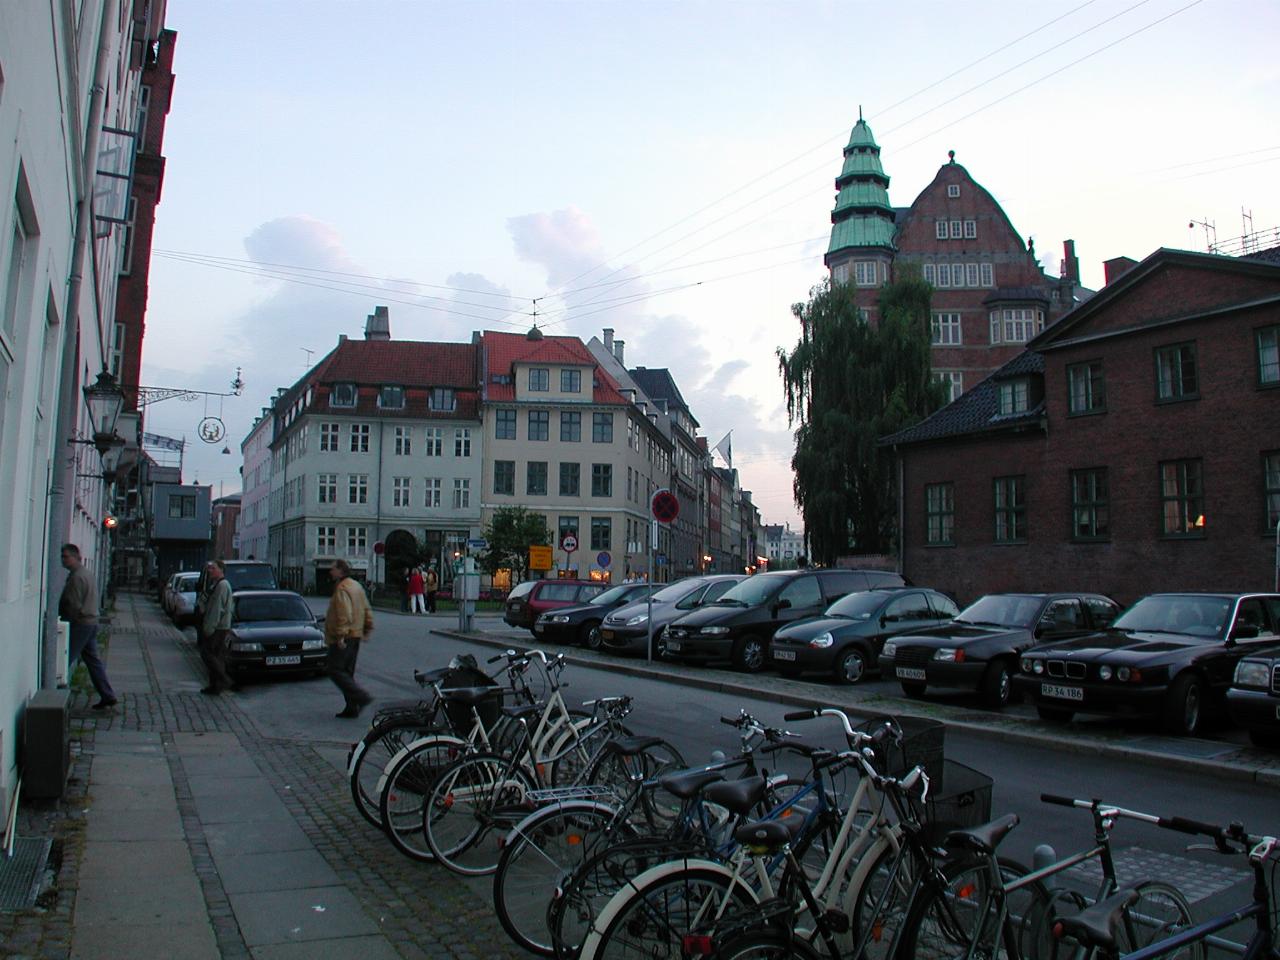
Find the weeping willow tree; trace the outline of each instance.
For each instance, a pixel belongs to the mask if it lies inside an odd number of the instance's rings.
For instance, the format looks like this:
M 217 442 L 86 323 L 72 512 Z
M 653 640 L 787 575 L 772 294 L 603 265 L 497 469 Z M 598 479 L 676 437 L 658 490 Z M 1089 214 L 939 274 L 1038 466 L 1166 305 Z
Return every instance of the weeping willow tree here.
M 811 291 L 810 301 L 792 307 L 801 327 L 800 339 L 790 353 L 780 347 L 777 353 L 784 384 L 790 426 L 798 426 L 793 460 L 795 501 L 801 510 L 813 560 L 832 564 L 842 554 L 889 552 L 895 544 L 897 502 L 890 451 L 878 447 L 879 438 L 919 421 L 943 403 L 943 388 L 932 380 L 930 368 L 930 307 L 932 286 L 917 278 L 907 278 L 883 287 L 879 305 L 880 324 L 868 325 L 855 303 L 855 287 L 824 282 Z

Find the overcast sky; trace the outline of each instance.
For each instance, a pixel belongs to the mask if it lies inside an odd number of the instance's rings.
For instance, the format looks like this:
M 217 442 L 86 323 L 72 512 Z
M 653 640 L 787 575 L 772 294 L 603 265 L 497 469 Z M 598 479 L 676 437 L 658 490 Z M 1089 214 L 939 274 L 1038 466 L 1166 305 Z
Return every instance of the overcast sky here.
M 894 205 L 908 206 L 952 150 L 1056 273 L 1063 238 L 1075 239 L 1086 285 L 1101 286 L 1101 262 L 1121 254 L 1140 259 L 1161 246 L 1205 250 L 1205 232 L 1190 220 L 1215 221 L 1220 242 L 1242 234 L 1242 206 L 1261 230 L 1280 225 L 1280 199 L 1274 186 L 1280 154 L 1280 5 L 1270 0 L 1102 0 L 1067 2 L 502 2 L 303 2 L 168 0 L 168 26 L 178 32 L 163 197 L 158 209 L 143 368 L 144 384 L 222 390 L 243 366 L 244 395 L 218 403 L 167 401 L 148 409 L 148 431 L 193 440 L 185 475 L 226 494 L 239 490 L 239 442 L 275 388 L 292 383 L 344 333 L 358 337 L 375 303 L 389 305 L 393 338 L 469 340 L 473 329 L 528 330 L 535 306 L 548 331 L 590 337 L 611 326 L 625 342 L 628 366 L 670 367 L 713 446 L 732 428 L 734 461 L 767 522 L 797 521 L 788 466 L 792 446 L 774 352 L 796 340 L 790 307 L 821 279 L 841 150 L 861 107 L 880 145 Z M 206 412 L 225 419 L 232 455 L 196 440 L 196 424 Z

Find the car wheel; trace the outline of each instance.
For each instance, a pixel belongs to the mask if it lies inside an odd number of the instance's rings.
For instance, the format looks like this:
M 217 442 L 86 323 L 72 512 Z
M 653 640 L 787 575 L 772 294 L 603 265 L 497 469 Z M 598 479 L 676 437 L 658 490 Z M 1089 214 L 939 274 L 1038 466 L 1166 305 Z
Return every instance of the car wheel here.
M 1203 717 L 1204 703 L 1204 686 L 1200 677 L 1191 673 L 1184 673 L 1175 679 L 1167 695 L 1164 710 L 1164 726 L 1167 732 L 1177 735 L 1195 735 L 1200 729 Z
M 837 681 L 848 684 L 856 684 L 865 678 L 868 668 L 866 651 L 855 645 L 847 648 L 839 654 L 834 665 L 834 674 Z
M 763 668 L 764 662 L 765 645 L 758 637 L 748 635 L 739 640 L 734 646 L 732 657 L 733 666 L 741 672 L 752 673 L 758 672 Z
M 1060 708 L 1037 705 L 1037 714 L 1043 720 L 1056 723 L 1066 723 L 1070 721 L 1074 715 L 1074 711 Z
M 979 689 L 981 703 L 989 709 L 998 710 L 1003 709 L 1010 702 L 1012 690 L 1012 678 L 1008 661 L 1000 659 L 993 662 L 989 665 L 982 678 Z
M 600 649 L 602 642 L 600 634 L 600 621 L 589 621 L 581 626 L 579 634 L 579 641 L 582 646 L 593 651 Z
M 1251 728 L 1248 732 L 1250 741 L 1257 746 L 1269 748 L 1280 748 L 1280 731 L 1270 729 L 1256 728 Z
M 927 688 L 927 684 L 916 682 L 900 682 L 901 687 L 904 694 L 909 697 L 915 699 L 923 698 Z

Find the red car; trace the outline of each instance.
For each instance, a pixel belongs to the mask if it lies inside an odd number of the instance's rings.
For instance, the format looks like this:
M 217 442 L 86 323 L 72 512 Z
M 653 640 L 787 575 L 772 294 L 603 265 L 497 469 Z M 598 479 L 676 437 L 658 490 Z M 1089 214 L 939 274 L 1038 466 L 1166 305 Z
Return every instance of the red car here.
M 524 582 L 513 588 L 507 596 L 504 611 L 504 621 L 511 626 L 532 630 L 539 615 L 549 610 L 583 604 L 608 587 L 607 583 L 569 579 L 543 579 Z

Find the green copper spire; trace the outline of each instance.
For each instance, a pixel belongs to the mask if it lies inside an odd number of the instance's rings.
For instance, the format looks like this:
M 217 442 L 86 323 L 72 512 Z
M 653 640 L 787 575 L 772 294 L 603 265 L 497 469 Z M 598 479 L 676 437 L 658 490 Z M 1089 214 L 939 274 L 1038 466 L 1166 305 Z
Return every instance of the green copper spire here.
M 860 108 L 858 121 L 853 127 L 849 141 L 843 152 L 844 160 L 842 171 L 834 183 L 839 191 L 832 214 L 833 228 L 827 256 L 845 249 L 876 247 L 892 251 L 896 249 L 893 240 L 895 231 L 894 213 L 887 194 L 889 179 L 881 167 L 880 150 L 869 126 L 862 117 Z

